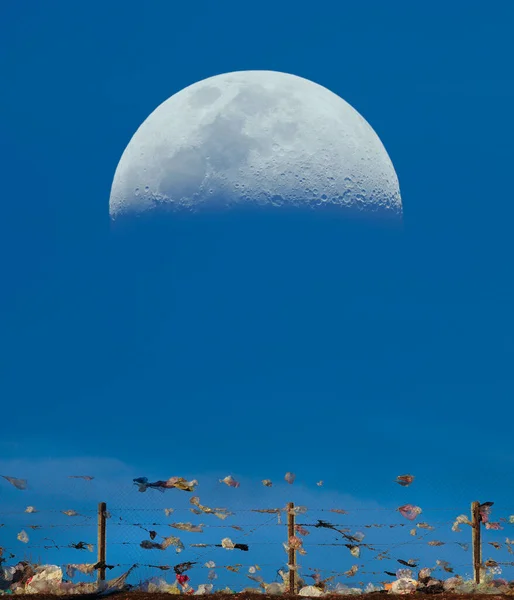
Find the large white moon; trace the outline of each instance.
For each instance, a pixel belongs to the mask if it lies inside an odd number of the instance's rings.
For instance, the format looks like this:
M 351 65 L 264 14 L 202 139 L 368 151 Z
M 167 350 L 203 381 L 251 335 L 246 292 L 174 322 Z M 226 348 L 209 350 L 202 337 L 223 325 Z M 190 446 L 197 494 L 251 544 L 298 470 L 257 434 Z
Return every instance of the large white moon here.
M 158 106 L 140 126 L 125 149 L 115 172 L 110 199 L 110 215 L 114 217 L 127 213 L 140 213 L 157 208 L 197 210 L 249 205 L 331 207 L 344 207 L 401 215 L 402 207 L 398 179 L 391 161 L 378 136 L 364 118 L 344 100 L 321 85 L 291 74 L 264 70 L 231 72 L 207 78 L 183 89 Z

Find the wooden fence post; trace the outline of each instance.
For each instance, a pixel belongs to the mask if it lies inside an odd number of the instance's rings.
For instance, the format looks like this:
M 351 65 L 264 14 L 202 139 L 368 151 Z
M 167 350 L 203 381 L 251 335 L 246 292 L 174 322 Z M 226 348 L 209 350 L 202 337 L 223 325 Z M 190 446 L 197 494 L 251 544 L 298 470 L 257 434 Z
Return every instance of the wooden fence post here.
M 481 530 L 480 503 L 474 500 L 471 505 L 472 527 L 472 544 L 473 564 L 474 580 L 476 584 L 480 583 L 481 568 L 482 568 Z
M 289 570 L 289 593 L 294 594 L 296 593 L 296 553 L 295 549 L 291 547 L 291 539 L 295 534 L 295 515 L 293 511 L 294 507 L 294 503 L 290 502 L 288 505 L 288 542 L 289 550 L 288 554 Z
M 98 551 L 97 558 L 99 565 L 97 572 L 97 582 L 100 587 L 105 580 L 106 569 L 105 565 L 106 559 L 106 502 L 100 502 L 98 506 L 98 526 L 97 549 Z

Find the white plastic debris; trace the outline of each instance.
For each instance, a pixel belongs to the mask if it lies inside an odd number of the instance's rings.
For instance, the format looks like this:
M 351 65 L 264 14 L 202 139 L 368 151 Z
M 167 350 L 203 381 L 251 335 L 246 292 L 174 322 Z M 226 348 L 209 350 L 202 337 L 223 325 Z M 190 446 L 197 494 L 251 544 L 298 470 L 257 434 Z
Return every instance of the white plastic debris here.
M 416 591 L 418 584 L 416 580 L 409 578 L 402 578 L 393 582 L 391 588 L 390 593 L 397 594 L 407 594 Z
M 197 587 L 199 588 L 194 593 L 194 595 L 204 595 L 212 593 L 213 588 L 213 584 L 201 584 Z
M 300 596 L 317 597 L 324 595 L 324 592 L 319 588 L 318 587 L 309 585 L 304 587 L 300 589 L 299 594 Z
M 271 595 L 280 595 L 284 593 L 285 591 L 285 586 L 286 585 L 274 582 L 269 584 L 264 584 L 264 589 L 266 594 Z
M 25 585 L 25 593 L 31 594 L 34 593 L 56 593 L 59 589 L 60 585 L 62 582 L 63 573 L 61 568 L 55 565 L 43 565 L 36 568 L 35 573 L 31 580 Z

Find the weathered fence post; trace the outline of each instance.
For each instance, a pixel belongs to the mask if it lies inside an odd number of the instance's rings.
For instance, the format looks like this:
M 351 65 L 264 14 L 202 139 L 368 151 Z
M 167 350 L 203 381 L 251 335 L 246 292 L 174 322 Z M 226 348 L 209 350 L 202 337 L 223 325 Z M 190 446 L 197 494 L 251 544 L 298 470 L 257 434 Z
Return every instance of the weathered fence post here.
M 289 570 L 289 590 L 291 594 L 296 594 L 296 551 L 291 545 L 291 538 L 295 536 L 295 515 L 293 511 L 294 507 L 294 503 L 290 502 L 288 505 L 288 542 L 289 550 L 288 554 Z
M 97 583 L 100 588 L 105 580 L 106 566 L 105 568 L 106 556 L 106 502 L 100 502 L 98 506 L 98 530 L 97 549 L 98 551 L 97 558 L 99 565 L 97 572 Z
M 471 505 L 472 529 L 472 544 L 473 564 L 474 580 L 476 584 L 480 584 L 480 578 L 482 565 L 481 531 L 480 502 L 474 501 Z

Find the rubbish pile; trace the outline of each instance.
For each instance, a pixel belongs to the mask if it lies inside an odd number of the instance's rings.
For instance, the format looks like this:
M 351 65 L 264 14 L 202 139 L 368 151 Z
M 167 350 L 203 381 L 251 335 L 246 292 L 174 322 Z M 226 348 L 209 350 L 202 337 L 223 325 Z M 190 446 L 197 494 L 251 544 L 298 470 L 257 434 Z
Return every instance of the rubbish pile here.
M 45 593 L 58 595 L 85 594 L 97 593 L 101 595 L 107 595 L 117 592 L 139 592 L 196 595 L 205 595 L 213 593 L 213 584 L 200 583 L 196 589 L 191 586 L 189 577 L 183 572 L 187 569 L 175 569 L 175 581 L 171 584 L 163 578 L 153 577 L 137 585 L 126 584 L 127 577 L 136 565 L 120 576 L 104 582 L 99 586 L 96 582 L 74 583 L 64 579 L 62 569 L 54 565 L 33 565 L 26 561 L 21 561 L 12 567 L 0 566 L 0 595 Z M 489 576 L 480 584 L 465 580 L 460 576 L 454 576 L 445 580 L 434 579 L 431 575 L 431 568 L 421 568 L 416 578 L 411 569 L 399 569 L 396 574 L 396 580 L 383 586 L 377 586 L 370 583 L 363 589 L 338 583 L 330 587 L 318 577 L 314 585 L 307 585 L 301 577 L 297 578 L 299 596 L 312 598 L 328 595 L 360 595 L 380 591 L 388 593 L 405 595 L 417 592 L 425 594 L 437 594 L 444 593 L 514 595 L 514 581 L 509 582 L 504 579 L 493 579 Z M 289 573 L 278 570 L 284 582 L 260 583 L 260 587 L 246 588 L 241 591 L 271 595 L 282 595 L 288 593 Z M 234 590 L 227 588 L 218 591 L 225 593 L 236 594 Z

